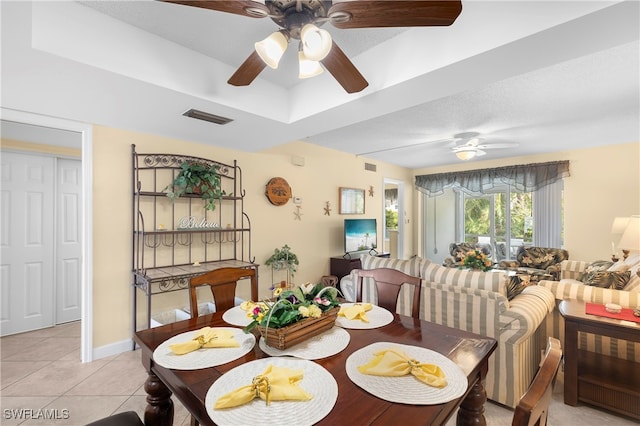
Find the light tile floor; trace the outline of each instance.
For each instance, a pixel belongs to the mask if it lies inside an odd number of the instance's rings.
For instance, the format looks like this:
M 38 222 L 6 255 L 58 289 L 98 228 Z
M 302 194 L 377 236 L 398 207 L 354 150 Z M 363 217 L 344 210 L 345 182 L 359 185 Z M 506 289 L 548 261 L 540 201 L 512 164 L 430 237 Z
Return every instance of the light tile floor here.
M 114 413 L 131 410 L 137 411 L 142 418 L 146 403 L 143 385 L 147 375 L 141 364 L 139 351 L 131 351 L 85 364 L 80 363 L 80 323 L 76 322 L 46 329 L 0 338 L 0 382 L 1 386 L 0 403 L 0 425 L 52 425 L 79 426 Z M 550 412 L 549 425 L 569 426 L 637 425 L 637 422 L 586 406 L 572 407 L 564 405 L 562 401 L 562 373 L 558 378 Z M 490 402 L 485 405 L 487 422 L 490 426 L 510 425 L 513 414 L 512 410 Z M 189 415 L 176 399 L 174 426 L 185 426 L 189 424 Z M 455 425 L 455 419 L 451 419 L 446 426 Z M 38 418 L 26 418 L 30 415 Z

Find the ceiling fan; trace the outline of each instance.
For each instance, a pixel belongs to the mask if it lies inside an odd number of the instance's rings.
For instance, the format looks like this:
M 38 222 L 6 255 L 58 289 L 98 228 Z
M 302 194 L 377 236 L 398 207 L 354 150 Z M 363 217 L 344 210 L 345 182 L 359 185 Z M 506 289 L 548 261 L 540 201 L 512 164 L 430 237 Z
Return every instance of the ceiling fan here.
M 492 149 L 509 148 L 518 146 L 518 143 L 481 143 L 484 139 L 478 136 L 481 134 L 475 132 L 470 132 L 456 135 L 454 141 L 450 143 L 452 152 L 461 160 L 469 160 L 477 156 L 481 156 L 486 155 L 485 149 Z
M 440 26 L 452 25 L 462 10 L 461 0 L 443 0 L 439 1 L 419 0 L 351 0 L 347 1 L 299 0 L 159 0 L 171 3 L 213 10 L 256 18 L 270 17 L 280 28 L 265 39 L 255 44 L 256 49 L 240 66 L 227 82 L 232 85 L 243 86 L 249 85 L 267 65 L 275 69 L 291 38 L 299 41 L 299 52 L 300 78 L 311 77 L 323 72 L 320 62 L 348 93 L 359 92 L 368 86 L 368 82 L 334 41 L 326 30 L 318 28 L 328 21 L 334 26 L 341 29 L 387 27 Z

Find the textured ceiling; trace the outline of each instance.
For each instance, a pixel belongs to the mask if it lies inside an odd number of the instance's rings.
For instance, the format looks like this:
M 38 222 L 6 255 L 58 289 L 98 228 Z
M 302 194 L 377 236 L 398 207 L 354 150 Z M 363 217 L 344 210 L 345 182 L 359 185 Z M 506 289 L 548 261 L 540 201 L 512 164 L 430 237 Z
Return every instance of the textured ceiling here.
M 278 70 L 266 68 L 250 86 L 240 88 L 227 85 L 226 80 L 251 52 L 254 44 L 276 29 L 274 22 L 155 1 L 36 2 L 2 2 L 2 107 L 254 152 L 297 139 L 413 169 L 459 163 L 450 150 L 453 136 L 472 133 L 480 135 L 483 144 L 510 143 L 517 147 L 486 150 L 487 154 L 479 159 L 491 159 L 609 144 L 640 141 L 639 106 L 639 3 L 635 1 L 463 1 L 463 12 L 451 27 L 342 30 L 325 26 L 370 84 L 363 92 L 348 96 L 328 72 L 311 80 L 296 79 L 295 49 L 289 48 Z M 227 126 L 217 126 L 181 116 L 190 107 L 235 119 Z

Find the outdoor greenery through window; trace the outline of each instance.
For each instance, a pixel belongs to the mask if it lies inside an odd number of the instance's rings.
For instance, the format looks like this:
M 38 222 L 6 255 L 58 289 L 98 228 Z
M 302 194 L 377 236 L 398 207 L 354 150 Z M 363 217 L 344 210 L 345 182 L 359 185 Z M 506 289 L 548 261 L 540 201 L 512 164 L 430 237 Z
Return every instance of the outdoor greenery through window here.
M 464 214 L 464 242 L 489 244 L 496 249 L 495 257 L 497 261 L 510 257 L 515 257 L 515 252 L 520 245 L 533 245 L 533 194 L 529 192 L 515 192 L 506 187 L 506 190 L 487 195 L 476 196 L 460 193 L 463 198 Z M 508 252 L 512 256 L 507 256 Z

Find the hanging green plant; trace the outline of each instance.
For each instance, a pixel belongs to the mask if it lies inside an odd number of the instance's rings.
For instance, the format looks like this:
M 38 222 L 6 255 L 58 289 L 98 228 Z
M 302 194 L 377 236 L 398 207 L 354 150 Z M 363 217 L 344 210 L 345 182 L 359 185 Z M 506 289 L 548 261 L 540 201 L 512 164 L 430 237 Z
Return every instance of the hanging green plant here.
M 194 162 L 185 162 L 180 165 L 181 170 L 172 183 L 168 185 L 163 191 L 167 191 L 167 196 L 173 201 L 181 196 L 190 194 L 199 195 L 205 202 L 205 209 L 213 211 L 215 208 L 215 202 L 227 194 L 221 187 L 221 178 L 218 172 L 220 166 L 216 164 L 209 165 L 204 163 Z
M 299 262 L 297 255 L 292 252 L 289 246 L 285 244 L 281 249 L 275 249 L 273 254 L 265 261 L 265 265 L 270 266 L 275 270 L 288 270 L 292 278 L 297 269 Z

